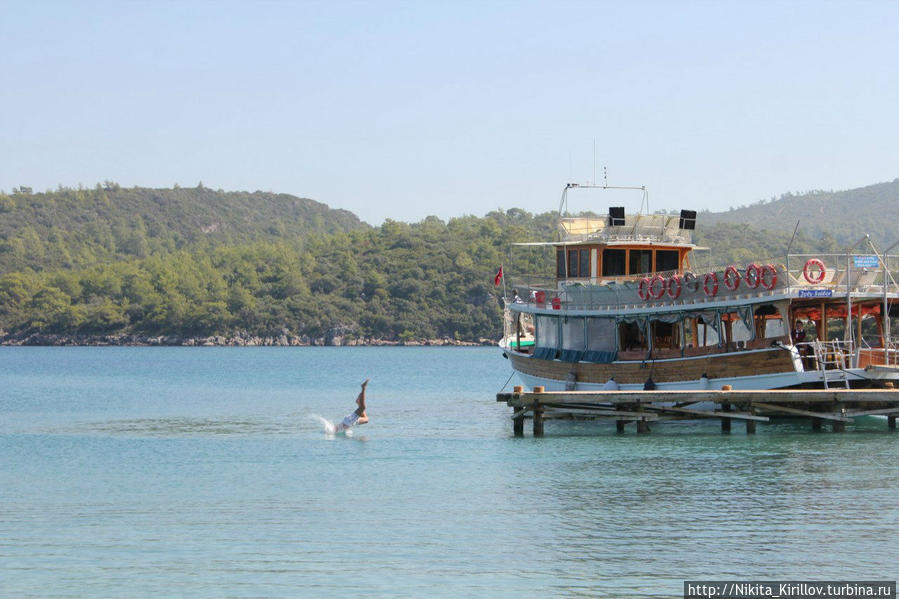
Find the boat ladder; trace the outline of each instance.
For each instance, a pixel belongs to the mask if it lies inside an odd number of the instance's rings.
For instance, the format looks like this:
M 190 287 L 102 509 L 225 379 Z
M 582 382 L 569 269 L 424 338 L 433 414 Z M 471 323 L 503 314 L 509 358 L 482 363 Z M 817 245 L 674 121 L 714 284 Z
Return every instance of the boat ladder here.
M 839 342 L 822 342 L 818 340 L 814 340 L 812 344 L 819 370 L 821 369 L 824 388 L 829 389 L 829 382 L 837 382 L 842 381 L 846 388 L 850 388 L 849 379 L 847 369 L 847 357 L 846 352 Z M 828 377 L 828 371 L 837 373 L 832 377 Z

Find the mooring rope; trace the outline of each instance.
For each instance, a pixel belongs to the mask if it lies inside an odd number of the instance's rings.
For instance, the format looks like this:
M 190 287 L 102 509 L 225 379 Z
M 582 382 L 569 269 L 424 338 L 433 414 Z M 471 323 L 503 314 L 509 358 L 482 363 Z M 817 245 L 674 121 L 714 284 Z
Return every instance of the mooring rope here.
M 514 370 L 507 380 L 501 388 L 497 393 L 500 393 L 504 391 L 504 390 L 515 374 Z

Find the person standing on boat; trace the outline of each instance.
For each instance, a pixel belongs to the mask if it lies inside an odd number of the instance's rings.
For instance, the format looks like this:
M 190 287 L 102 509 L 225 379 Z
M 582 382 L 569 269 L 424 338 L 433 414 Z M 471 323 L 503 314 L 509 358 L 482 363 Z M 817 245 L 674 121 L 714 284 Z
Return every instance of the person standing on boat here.
M 805 330 L 803 325 L 800 320 L 796 320 L 794 326 L 792 334 L 793 338 L 794 344 L 798 343 L 803 342 L 806 336 Z
M 366 389 L 369 379 L 366 379 L 361 385 L 361 390 L 356 399 L 357 408 L 351 413 L 346 416 L 336 427 L 336 432 L 344 432 L 356 425 L 360 425 L 368 423 L 368 419 L 366 413 L 365 397 Z

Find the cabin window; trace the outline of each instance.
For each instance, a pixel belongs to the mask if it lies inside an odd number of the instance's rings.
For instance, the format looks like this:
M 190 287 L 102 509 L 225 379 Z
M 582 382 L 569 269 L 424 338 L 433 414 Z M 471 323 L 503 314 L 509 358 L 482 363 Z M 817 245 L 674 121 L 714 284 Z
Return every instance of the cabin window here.
M 635 250 L 631 249 L 629 253 L 629 263 L 628 274 L 637 274 L 652 273 L 652 250 Z
M 656 250 L 656 265 L 655 270 L 659 272 L 679 270 L 679 252 L 676 250 Z
M 537 316 L 536 337 L 536 346 L 544 348 L 550 348 L 554 350 L 558 348 L 559 337 L 558 324 L 558 318 L 554 316 Z
M 626 269 L 626 250 L 620 249 L 604 249 L 602 253 L 602 276 L 622 276 L 627 274 Z
M 615 320 L 608 318 L 587 318 L 587 350 L 611 352 L 617 350 L 615 331 Z
M 562 278 L 566 278 L 566 267 L 565 252 L 563 248 L 557 248 L 557 277 Z
M 575 277 L 579 276 L 578 261 L 578 250 L 568 250 L 568 277 Z
M 587 277 L 591 276 L 590 269 L 590 253 L 589 249 L 570 249 L 567 256 L 568 260 L 567 264 L 568 268 L 567 273 L 567 277 Z
M 619 338 L 620 347 L 625 351 L 635 351 L 647 349 L 646 339 L 639 322 L 623 322 L 619 327 Z
M 562 325 L 562 342 L 561 347 L 564 349 L 583 350 L 585 346 L 585 318 L 580 318 L 570 317 L 564 319 Z

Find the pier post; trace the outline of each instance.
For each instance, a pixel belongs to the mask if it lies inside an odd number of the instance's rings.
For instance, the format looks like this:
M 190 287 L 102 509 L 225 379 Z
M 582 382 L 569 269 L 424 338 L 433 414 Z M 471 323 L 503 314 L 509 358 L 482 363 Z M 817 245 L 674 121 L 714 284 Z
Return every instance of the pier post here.
M 524 436 L 524 409 L 518 410 L 513 408 L 513 436 L 520 437 Z M 518 394 L 524 392 L 524 386 L 513 386 L 513 393 Z
M 645 419 L 641 419 L 636 421 L 637 429 L 637 434 L 642 434 L 649 433 L 650 431 L 649 423 Z
M 841 432 L 839 433 L 845 432 L 845 422 L 839 421 L 833 421 L 832 426 L 832 431 L 836 433 Z M 838 402 L 833 405 L 833 413 L 843 413 L 843 404 L 840 402 Z
M 533 436 L 538 437 L 542 437 L 544 434 L 544 409 L 539 400 L 535 400 L 533 410 Z M 542 386 L 537 386 L 532 390 L 535 394 L 544 392 L 545 388 Z
M 888 430 L 896 430 L 896 417 L 895 415 L 892 415 L 888 416 Z
M 723 434 L 725 432 L 730 433 L 731 431 L 731 418 L 723 417 L 721 419 L 721 430 Z M 722 403 L 722 411 L 727 412 L 731 412 L 731 405 L 728 403 Z
M 756 432 L 756 421 L 754 420 L 746 420 L 746 433 L 749 434 L 755 434 Z
M 816 432 L 821 432 L 822 428 L 823 419 L 819 418 L 812 418 L 812 430 Z
M 622 420 L 616 420 L 616 432 L 619 433 L 624 433 L 625 431 L 625 425 L 626 421 Z M 895 424 L 894 421 L 893 424 Z

